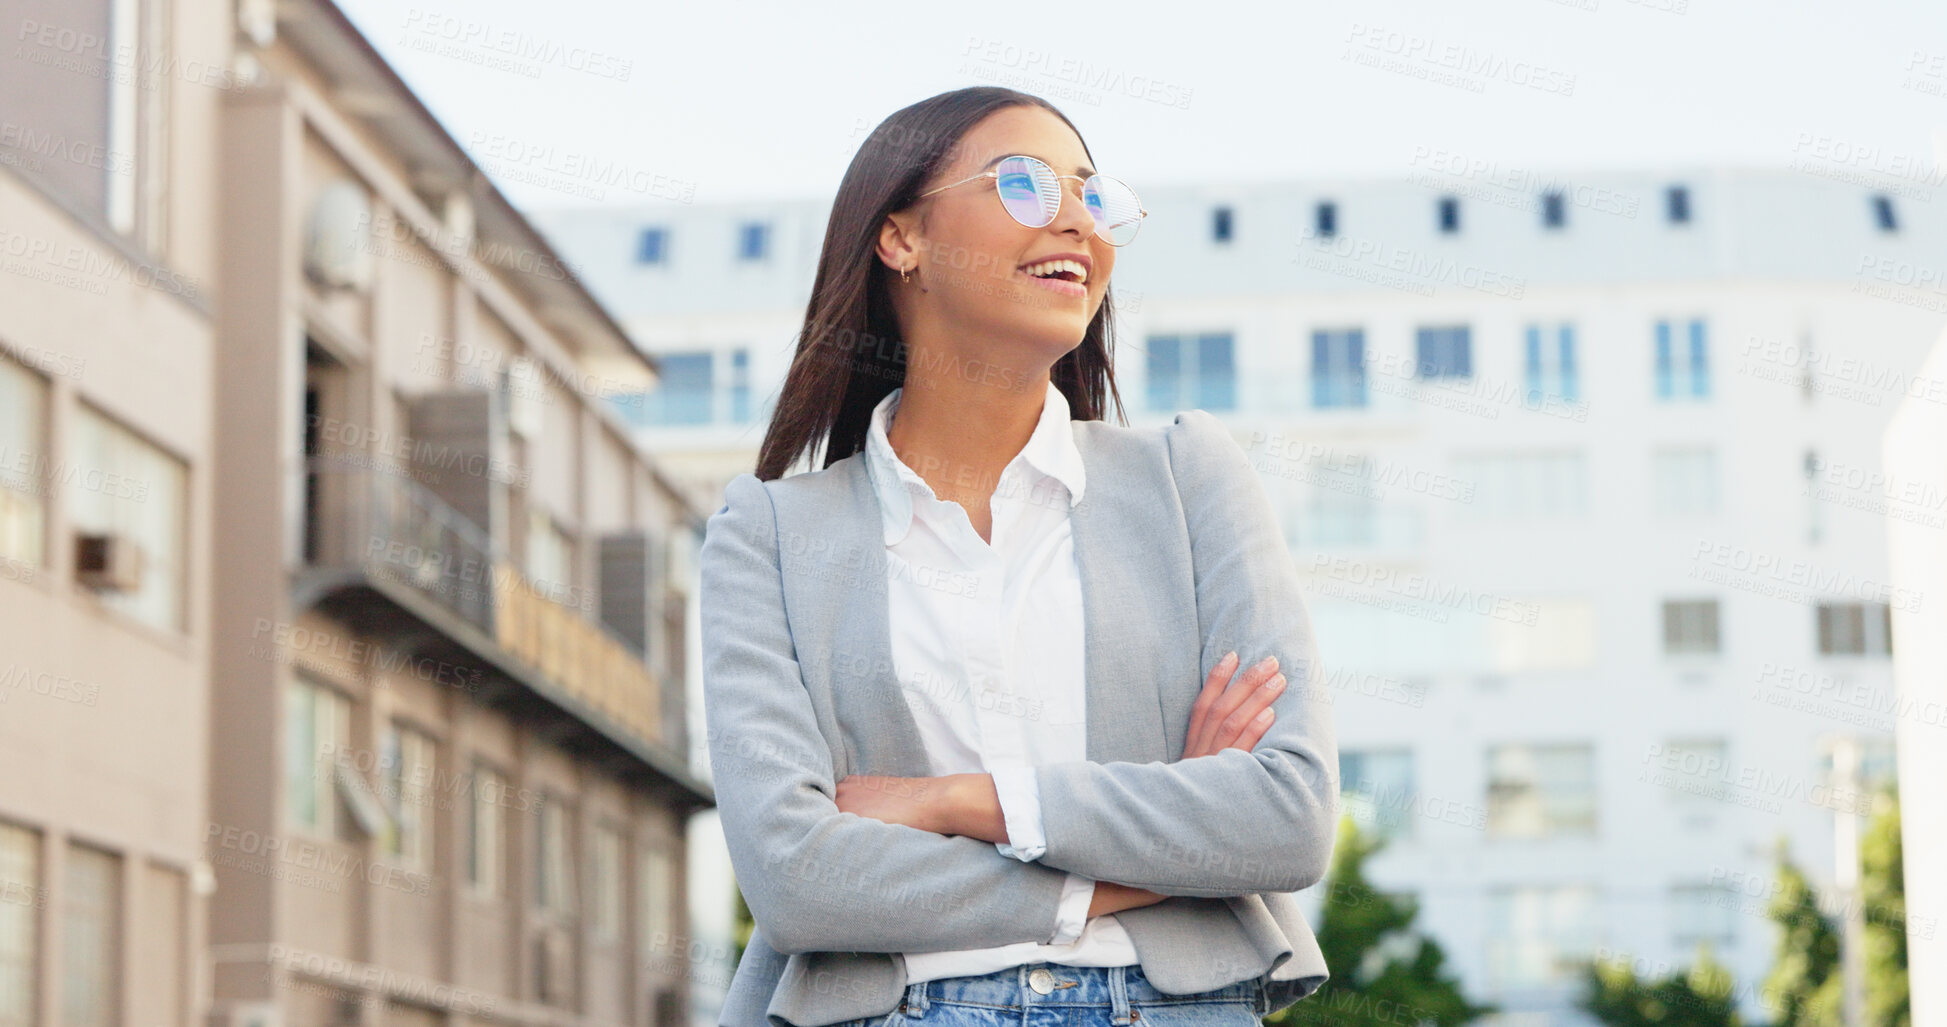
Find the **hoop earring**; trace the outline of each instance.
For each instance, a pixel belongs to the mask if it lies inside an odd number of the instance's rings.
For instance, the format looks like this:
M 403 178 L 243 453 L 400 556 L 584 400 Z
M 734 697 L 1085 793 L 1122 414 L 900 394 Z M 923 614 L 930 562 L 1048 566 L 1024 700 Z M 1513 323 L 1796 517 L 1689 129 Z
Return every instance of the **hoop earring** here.
M 900 275 L 902 284 L 909 284 L 909 269 L 902 267 L 900 270 Z

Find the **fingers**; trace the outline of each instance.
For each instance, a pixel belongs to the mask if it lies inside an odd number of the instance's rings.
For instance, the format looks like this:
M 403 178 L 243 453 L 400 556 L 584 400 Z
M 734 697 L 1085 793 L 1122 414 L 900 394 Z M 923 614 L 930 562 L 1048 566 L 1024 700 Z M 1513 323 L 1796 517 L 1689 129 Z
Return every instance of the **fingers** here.
M 1234 650 L 1216 664 L 1206 677 L 1206 681 L 1193 707 L 1186 746 L 1186 756 L 1205 754 L 1214 719 L 1210 715 L 1210 709 L 1224 693 L 1226 685 L 1239 662 L 1238 654 Z
M 1211 754 L 1228 747 L 1252 748 L 1276 718 L 1269 706 L 1282 694 L 1286 682 L 1273 655 L 1246 670 L 1234 680 L 1229 679 L 1237 658 L 1233 653 L 1213 668 L 1193 710 L 1190 731 L 1190 744 L 1186 746 L 1185 757 Z

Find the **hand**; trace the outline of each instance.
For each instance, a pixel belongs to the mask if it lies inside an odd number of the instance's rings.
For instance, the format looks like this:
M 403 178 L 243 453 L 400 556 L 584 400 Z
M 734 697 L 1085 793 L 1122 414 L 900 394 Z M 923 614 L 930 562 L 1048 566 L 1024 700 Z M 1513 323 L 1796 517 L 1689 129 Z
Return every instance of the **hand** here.
M 854 774 L 836 782 L 834 802 L 840 810 L 890 823 L 897 823 L 937 833 L 951 833 L 945 830 L 946 779 L 937 777 L 905 777 Z
M 1119 912 L 1128 909 L 1151 905 L 1164 900 L 1167 896 L 1136 887 L 1109 881 L 1097 880 L 1094 886 L 1094 892 L 1086 916 L 1091 919 L 1097 916 Z
M 1213 667 L 1193 707 L 1183 759 L 1213 754 L 1232 746 L 1250 752 L 1276 719 L 1271 704 L 1283 691 L 1286 679 L 1277 670 L 1276 657 L 1270 657 L 1245 671 L 1241 678 L 1231 681 L 1240 659 L 1234 651 Z

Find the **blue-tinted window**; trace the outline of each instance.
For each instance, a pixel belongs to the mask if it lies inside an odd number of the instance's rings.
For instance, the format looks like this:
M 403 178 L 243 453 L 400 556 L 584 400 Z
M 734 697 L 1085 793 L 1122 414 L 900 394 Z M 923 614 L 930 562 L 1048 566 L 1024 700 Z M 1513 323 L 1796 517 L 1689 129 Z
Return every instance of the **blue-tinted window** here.
M 1686 397 L 1701 398 L 1710 395 L 1710 383 L 1705 324 L 1702 319 L 1691 319 L 1686 324 L 1660 319 L 1655 325 L 1655 384 L 1657 397 L 1664 399 Z M 1680 324 L 1684 331 L 1685 353 L 1679 356 L 1677 335 Z
M 1416 331 L 1416 355 L 1418 376 L 1423 379 L 1466 378 L 1471 376 L 1471 344 L 1469 327 L 1464 325 L 1421 327 Z
M 750 352 L 748 348 L 738 348 L 732 352 L 729 389 L 730 417 L 733 423 L 747 423 L 751 420 L 750 405 L 751 387 L 750 376 Z
M 1565 221 L 1565 207 L 1563 194 L 1558 191 L 1550 191 L 1543 194 L 1542 199 L 1542 216 L 1544 226 L 1550 228 L 1561 228 Z
M 1146 366 L 1146 400 L 1151 411 L 1165 414 L 1193 408 L 1221 412 L 1236 410 L 1236 373 L 1234 361 L 1234 339 L 1230 333 L 1206 333 L 1197 335 L 1159 335 L 1148 338 Z
M 1666 190 L 1666 209 L 1668 220 L 1672 223 L 1686 223 L 1690 221 L 1690 204 L 1687 187 L 1680 185 L 1673 185 Z
M 663 264 L 667 259 L 667 230 L 661 227 L 645 227 L 639 232 L 636 256 L 636 262 L 640 264 Z
M 663 372 L 658 387 L 646 397 L 645 421 L 653 425 L 682 425 L 709 424 L 713 419 L 713 353 L 708 352 L 662 354 L 658 359 Z
M 1227 242 L 1232 239 L 1233 219 L 1232 208 L 1225 206 L 1215 207 L 1212 213 L 1212 240 L 1218 242 Z
M 1339 330 L 1316 330 L 1312 336 L 1312 397 L 1314 408 L 1365 407 L 1367 400 L 1362 328 Z
M 1574 328 L 1570 323 L 1560 323 L 1551 330 L 1535 324 L 1528 325 L 1524 334 L 1524 372 L 1528 406 L 1537 407 L 1549 399 L 1574 403 L 1580 399 L 1577 379 Z
M 1317 236 L 1324 237 L 1331 237 L 1335 235 L 1337 230 L 1336 204 L 1329 201 L 1322 201 L 1316 205 L 1314 215 L 1314 229 Z
M 1440 232 L 1451 235 L 1459 230 L 1459 202 L 1457 197 L 1441 197 L 1438 202 L 1438 223 Z
M 738 254 L 741 261 L 758 261 L 766 259 L 768 254 L 769 232 L 769 225 L 761 222 L 747 222 L 740 226 Z
M 1898 228 L 1896 215 L 1891 196 L 1879 194 L 1872 197 L 1872 203 L 1876 227 L 1883 233 L 1891 233 L 1896 232 Z

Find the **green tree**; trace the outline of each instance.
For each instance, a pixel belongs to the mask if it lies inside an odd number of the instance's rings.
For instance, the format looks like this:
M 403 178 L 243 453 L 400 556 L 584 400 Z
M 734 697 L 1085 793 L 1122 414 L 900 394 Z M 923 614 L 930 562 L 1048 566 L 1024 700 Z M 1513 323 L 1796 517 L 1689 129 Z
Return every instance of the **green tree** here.
M 1742 1020 L 1737 1008 L 1732 975 L 1714 956 L 1708 945 L 1702 945 L 1694 963 L 1660 978 L 1639 978 L 1628 960 L 1595 960 L 1585 969 L 1587 986 L 1580 1005 L 1595 1018 L 1610 1027 L 1740 1027 Z
M 1265 1023 L 1290 1027 L 1313 1022 L 1348 1027 L 1359 1025 L 1463 1025 L 1495 1011 L 1493 1006 L 1475 1006 L 1466 1000 L 1456 979 L 1444 969 L 1445 954 L 1437 943 L 1410 930 L 1419 910 L 1415 899 L 1378 892 L 1365 877 L 1364 862 L 1384 845 L 1383 840 L 1360 831 L 1350 816 L 1341 818 L 1331 866 L 1326 879 L 1316 936 L 1332 976 L 1314 995 L 1265 1019 Z
M 1803 871 L 1791 860 L 1788 842 L 1781 837 L 1776 847 L 1776 879 L 1766 915 L 1779 927 L 1779 939 L 1771 971 L 1764 983 L 1764 991 L 1778 1017 L 1773 1027 L 1822 1027 L 1831 1022 L 1826 1008 L 1836 1002 L 1840 938 L 1838 927 L 1820 910 L 1817 895 Z
M 1890 782 L 1875 790 L 1871 816 L 1861 839 L 1861 910 L 1863 921 L 1865 1027 L 1911 1027 L 1900 813 L 1896 785 Z M 1788 861 L 1781 841 L 1779 882 L 1770 907 L 1770 917 L 1782 927 L 1778 954 L 1765 988 L 1777 997 L 1781 1015 L 1775 1027 L 1822 1027 L 1843 1022 L 1843 975 L 1840 968 L 1841 918 L 1825 916 L 1802 872 Z
M 1862 892 L 1865 921 L 1866 1016 L 1868 1027 L 1910 1027 L 1912 1021 L 1908 986 L 1907 909 L 1904 897 L 1902 832 L 1897 786 L 1890 784 L 1876 792 L 1874 814 L 1861 840 Z

